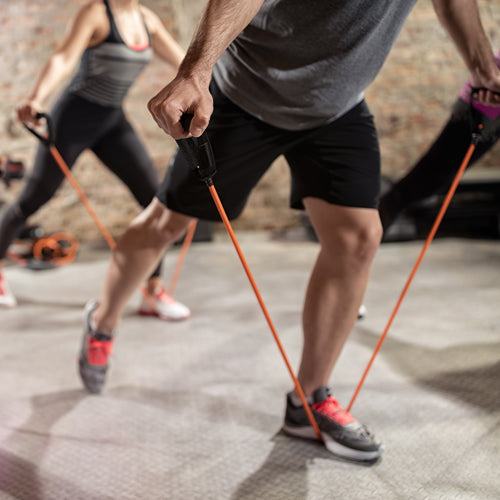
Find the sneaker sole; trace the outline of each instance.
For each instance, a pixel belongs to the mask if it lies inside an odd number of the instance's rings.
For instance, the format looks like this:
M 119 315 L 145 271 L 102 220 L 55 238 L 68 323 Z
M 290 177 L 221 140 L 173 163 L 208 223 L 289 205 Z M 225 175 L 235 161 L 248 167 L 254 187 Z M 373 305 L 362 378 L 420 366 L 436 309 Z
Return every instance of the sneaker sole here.
M 95 380 L 91 380 L 91 375 L 85 370 L 88 369 L 88 365 L 85 364 L 81 358 L 78 361 L 80 378 L 85 388 L 89 393 L 97 395 L 102 393 L 106 382 L 105 373 L 103 380 L 96 382 Z
M 17 299 L 13 296 L 11 295 L 7 296 L 3 295 L 1 296 L 0 297 L 0 307 L 13 308 L 17 306 Z
M 0 301 L 0 307 L 6 308 L 8 309 L 12 309 L 16 307 L 17 305 L 17 301 L 13 302 L 6 302 Z
M 321 432 L 321 434 L 325 447 L 333 454 L 340 457 L 358 461 L 372 461 L 380 457 L 383 450 L 382 448 L 372 451 L 363 451 L 347 447 L 335 441 L 327 434 Z M 317 440 L 316 434 L 314 430 L 311 426 L 303 427 L 297 427 L 284 424 L 283 429 L 284 432 L 289 435 L 306 439 Z
M 189 318 L 190 314 L 178 317 L 165 316 L 154 311 L 143 309 L 138 309 L 138 314 L 145 316 L 152 316 L 157 317 L 165 321 L 170 321 L 174 322 L 177 321 L 181 321 Z

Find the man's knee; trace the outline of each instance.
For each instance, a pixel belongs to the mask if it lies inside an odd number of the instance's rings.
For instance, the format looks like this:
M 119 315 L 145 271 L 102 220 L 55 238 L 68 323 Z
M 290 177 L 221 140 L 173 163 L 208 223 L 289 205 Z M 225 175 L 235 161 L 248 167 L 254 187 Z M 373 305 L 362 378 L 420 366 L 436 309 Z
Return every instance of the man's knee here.
M 130 230 L 140 233 L 141 237 L 151 245 L 157 247 L 162 247 L 167 246 L 179 239 L 183 236 L 191 219 L 190 217 L 171 211 L 155 198 L 147 208 L 135 219 L 130 227 Z
M 379 220 L 376 220 L 373 224 L 369 224 L 359 228 L 356 232 L 356 238 L 354 251 L 358 258 L 371 261 L 373 259 L 378 248 L 382 237 L 382 227 Z
M 164 246 L 171 244 L 180 239 L 185 233 L 191 219 L 183 216 L 179 218 L 170 212 L 171 216 L 166 220 L 160 220 L 155 227 L 156 231 L 156 236 Z
M 344 256 L 350 260 L 354 259 L 359 265 L 371 263 L 379 246 L 382 235 L 382 228 L 379 220 L 374 220 L 373 223 L 367 223 L 348 225 L 341 225 L 334 231 L 338 234 L 329 240 L 333 243 L 327 249 L 333 258 Z

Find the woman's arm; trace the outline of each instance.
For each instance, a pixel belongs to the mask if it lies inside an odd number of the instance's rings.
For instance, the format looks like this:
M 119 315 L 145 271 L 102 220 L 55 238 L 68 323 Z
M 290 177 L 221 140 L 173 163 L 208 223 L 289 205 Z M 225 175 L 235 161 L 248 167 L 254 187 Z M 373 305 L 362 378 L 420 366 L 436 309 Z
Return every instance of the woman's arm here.
M 35 116 L 42 108 L 44 102 L 56 87 L 71 74 L 86 47 L 93 42 L 100 32 L 106 30 L 104 6 L 99 2 L 92 2 L 83 7 L 68 24 L 65 36 L 54 53 L 50 57 L 44 66 L 28 98 L 17 109 L 18 117 L 22 122 L 31 123 L 36 123 Z
M 149 101 L 148 108 L 159 126 L 167 133 L 176 139 L 190 136 L 183 129 L 179 119 L 185 113 L 193 113 L 190 131 L 192 135 L 199 136 L 207 126 L 213 109 L 212 99 L 208 89 L 213 68 L 217 60 L 228 46 L 255 16 L 262 5 L 264 0 L 209 0 L 185 57 L 174 80 Z
M 500 105 L 500 71 L 495 62 L 493 52 L 489 41 L 483 29 L 476 0 L 433 0 L 435 11 L 441 23 L 449 33 L 470 72 L 473 87 L 488 89 L 478 93 L 476 97 L 481 103 L 492 105 Z

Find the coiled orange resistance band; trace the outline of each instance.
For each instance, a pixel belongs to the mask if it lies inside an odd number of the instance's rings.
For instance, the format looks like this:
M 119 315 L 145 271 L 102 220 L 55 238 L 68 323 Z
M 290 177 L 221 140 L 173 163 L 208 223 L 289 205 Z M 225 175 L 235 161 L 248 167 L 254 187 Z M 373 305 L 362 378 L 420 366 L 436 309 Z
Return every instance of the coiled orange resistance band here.
M 295 386 L 295 389 L 300 398 L 306 412 L 309 421 L 314 430 L 318 440 L 323 441 L 318 425 L 315 420 L 300 383 L 295 375 L 271 318 L 244 256 L 216 190 L 212 178 L 216 171 L 215 166 L 215 162 L 208 137 L 205 131 L 199 138 L 193 137 L 186 139 L 177 140 L 179 147 L 195 167 L 201 179 L 207 186 L 229 236 L 234 246 L 260 306 Z M 184 114 L 181 120 L 185 130 L 189 130 L 189 126 L 192 116 Z
M 431 243 L 444 216 L 464 172 L 469 163 L 473 153 L 478 143 L 480 138 L 479 134 L 483 127 L 481 123 L 477 127 L 478 132 L 473 134 L 472 141 L 450 187 L 433 225 L 421 251 L 407 281 L 385 328 L 377 343 L 373 353 L 347 407 L 347 411 L 350 411 L 364 383 L 370 369 L 384 341 L 396 315 L 425 254 Z

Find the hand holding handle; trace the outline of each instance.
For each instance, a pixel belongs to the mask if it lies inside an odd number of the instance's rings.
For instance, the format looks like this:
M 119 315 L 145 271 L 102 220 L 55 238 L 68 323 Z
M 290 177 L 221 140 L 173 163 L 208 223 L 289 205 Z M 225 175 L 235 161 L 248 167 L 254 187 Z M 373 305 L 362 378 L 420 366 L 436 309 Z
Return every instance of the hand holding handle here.
M 43 113 L 37 113 L 36 117 L 38 121 L 40 119 L 44 119 L 46 123 L 46 132 L 45 136 L 40 133 L 34 128 L 25 123 L 22 124 L 26 129 L 36 137 L 44 144 L 48 146 L 53 145 L 55 140 L 53 127 L 53 123 L 51 118 L 49 114 Z
M 184 139 L 177 139 L 176 141 L 180 148 L 186 155 L 195 168 L 202 181 L 209 185 L 213 184 L 212 178 L 216 172 L 216 167 L 212 149 L 206 130 L 198 137 L 191 137 Z M 180 121 L 184 129 L 188 131 L 192 119 L 194 115 L 186 113 L 181 116 Z

